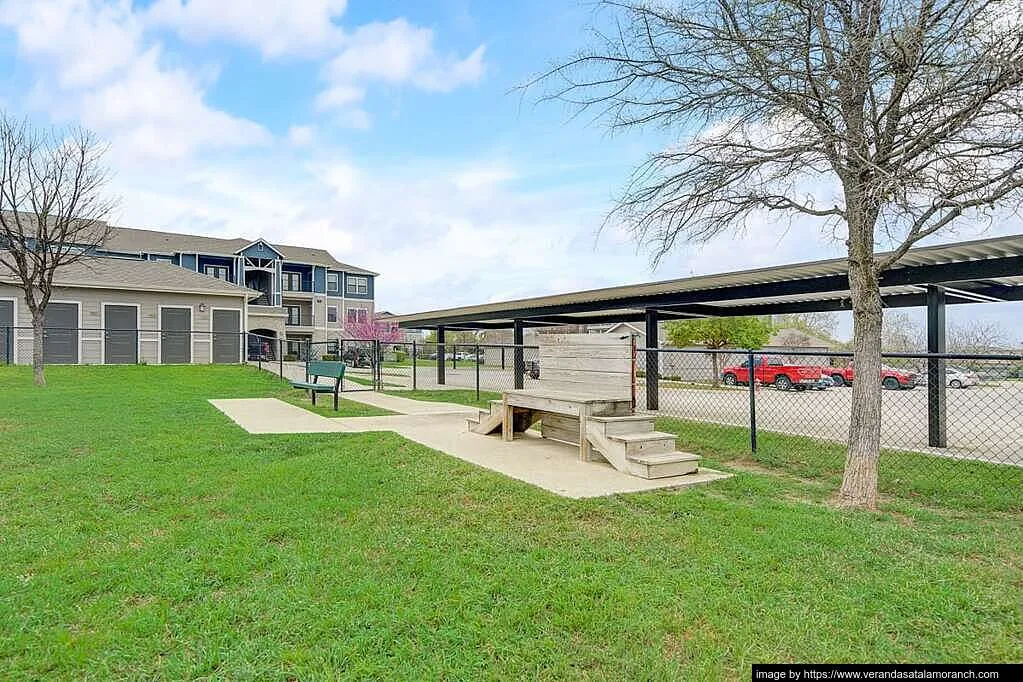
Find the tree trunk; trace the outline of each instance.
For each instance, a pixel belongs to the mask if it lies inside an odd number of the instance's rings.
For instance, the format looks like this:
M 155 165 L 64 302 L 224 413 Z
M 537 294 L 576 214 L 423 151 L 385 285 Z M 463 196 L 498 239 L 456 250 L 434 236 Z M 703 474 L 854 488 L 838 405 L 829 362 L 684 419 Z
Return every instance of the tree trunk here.
M 43 310 L 31 310 L 32 315 L 33 337 L 33 371 L 34 383 L 38 386 L 45 386 L 43 345 L 44 329 L 44 317 Z
M 881 353 L 882 303 L 877 273 L 874 265 L 872 230 L 869 237 L 855 236 L 850 224 L 849 261 L 849 274 L 854 320 L 853 340 L 854 348 L 855 378 L 853 382 L 848 448 L 842 485 L 839 496 L 839 506 L 873 509 L 877 506 L 877 472 L 880 443 L 881 413 Z
M 720 380 L 719 357 L 718 353 L 712 351 L 712 386 L 717 387 L 720 385 Z

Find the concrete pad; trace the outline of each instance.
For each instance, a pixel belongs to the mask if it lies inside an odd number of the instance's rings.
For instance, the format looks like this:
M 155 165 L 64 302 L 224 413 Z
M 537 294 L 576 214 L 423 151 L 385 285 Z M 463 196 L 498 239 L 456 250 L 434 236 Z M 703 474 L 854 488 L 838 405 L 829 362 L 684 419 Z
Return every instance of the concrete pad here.
M 463 415 L 474 415 L 478 412 L 478 408 L 452 403 L 415 400 L 371 391 L 354 392 L 342 393 L 342 400 L 350 400 L 404 414 L 424 414 L 455 413 Z
M 485 436 L 468 432 L 465 423 L 466 410 L 450 410 L 461 406 L 444 403 L 429 403 L 400 398 L 404 402 L 420 403 L 415 407 L 432 406 L 433 412 L 375 417 L 326 418 L 277 399 L 226 399 L 208 401 L 249 433 L 334 433 L 380 431 L 392 431 L 430 448 L 569 498 L 597 497 L 623 493 L 688 487 L 726 478 L 732 475 L 704 468 L 697 473 L 658 479 L 645 479 L 620 472 L 608 464 L 599 462 L 583 462 L 578 459 L 578 448 L 527 434 L 509 442 L 503 442 L 499 435 Z M 395 403 L 377 405 L 394 410 Z

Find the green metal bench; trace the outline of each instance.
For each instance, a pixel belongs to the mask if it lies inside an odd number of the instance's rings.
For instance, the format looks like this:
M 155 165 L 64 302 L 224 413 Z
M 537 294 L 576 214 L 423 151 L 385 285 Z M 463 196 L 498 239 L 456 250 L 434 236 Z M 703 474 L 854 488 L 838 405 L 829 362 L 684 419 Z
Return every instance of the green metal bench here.
M 312 404 L 316 406 L 316 397 L 318 393 L 332 393 L 334 400 L 334 410 L 339 411 L 339 393 L 346 366 L 344 362 L 322 361 L 308 361 L 306 367 L 306 372 L 308 377 L 312 378 L 312 381 L 292 381 L 290 385 L 294 388 L 308 390 L 311 396 Z M 336 379 L 333 385 L 317 383 L 318 377 L 330 377 Z

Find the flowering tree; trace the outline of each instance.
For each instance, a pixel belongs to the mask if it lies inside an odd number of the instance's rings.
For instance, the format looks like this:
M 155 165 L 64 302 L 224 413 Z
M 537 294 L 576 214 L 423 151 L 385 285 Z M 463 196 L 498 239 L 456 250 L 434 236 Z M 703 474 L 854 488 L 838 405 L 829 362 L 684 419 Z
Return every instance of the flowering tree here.
M 364 341 L 378 341 L 382 343 L 397 343 L 404 340 L 404 333 L 396 323 L 385 317 L 373 316 L 372 318 L 368 317 L 355 321 L 344 320 L 340 322 L 340 338 Z

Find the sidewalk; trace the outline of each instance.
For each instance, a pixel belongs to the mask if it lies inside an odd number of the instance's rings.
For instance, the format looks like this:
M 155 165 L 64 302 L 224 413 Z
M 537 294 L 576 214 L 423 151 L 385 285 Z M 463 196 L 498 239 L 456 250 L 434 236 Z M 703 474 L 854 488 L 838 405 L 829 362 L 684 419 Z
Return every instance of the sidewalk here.
M 468 432 L 465 419 L 477 409 L 457 404 L 419 401 L 376 393 L 344 394 L 344 398 L 402 413 L 394 415 L 374 417 L 326 418 L 297 406 L 274 399 L 224 399 L 208 401 L 246 431 L 258 434 L 283 433 L 347 433 L 381 431 L 392 431 L 430 448 L 566 497 L 575 498 L 597 497 L 623 493 L 687 487 L 726 478 L 731 475 L 703 468 L 700 473 L 661 479 L 643 479 L 620 472 L 605 463 L 579 461 L 576 448 L 528 435 L 511 442 L 503 442 L 499 436 L 484 436 Z

